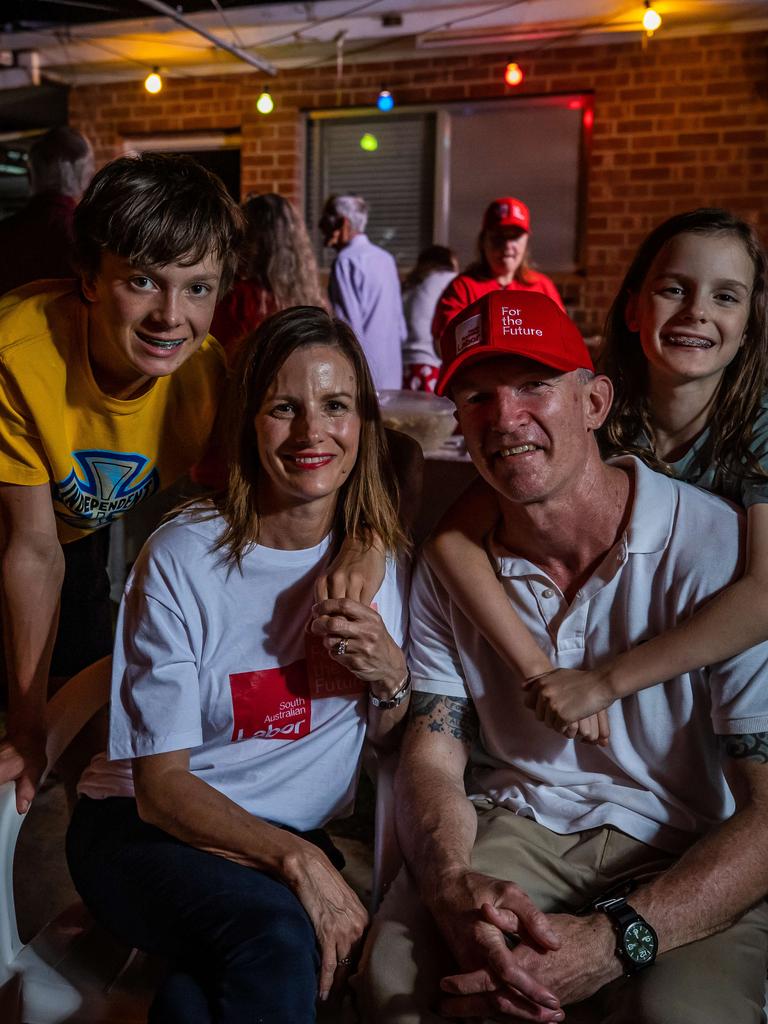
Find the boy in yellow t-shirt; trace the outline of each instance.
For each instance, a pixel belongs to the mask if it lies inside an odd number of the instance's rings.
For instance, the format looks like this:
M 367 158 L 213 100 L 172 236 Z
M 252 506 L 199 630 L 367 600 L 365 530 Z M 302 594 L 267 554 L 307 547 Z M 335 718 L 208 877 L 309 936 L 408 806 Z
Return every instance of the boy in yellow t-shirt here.
M 0 746 L 0 783 L 15 778 L 18 811 L 26 811 L 44 764 L 44 711 L 49 673 L 68 676 L 112 649 L 104 527 L 153 492 L 173 482 L 202 455 L 213 426 L 225 373 L 222 351 L 208 333 L 216 301 L 232 282 L 241 234 L 241 214 L 219 180 L 189 157 L 146 154 L 137 158 L 120 158 L 105 166 L 92 181 L 75 214 L 75 246 L 80 282 L 38 282 L 0 298 L 0 509 L 3 519 L 3 551 L 0 572 L 9 690 L 8 736 Z M 60 602 L 62 615 L 53 665 Z

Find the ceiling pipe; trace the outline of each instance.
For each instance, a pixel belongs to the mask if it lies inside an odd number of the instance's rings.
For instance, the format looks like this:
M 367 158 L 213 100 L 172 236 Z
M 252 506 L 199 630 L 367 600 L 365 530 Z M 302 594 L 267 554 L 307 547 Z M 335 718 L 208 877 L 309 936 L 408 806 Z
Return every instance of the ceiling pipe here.
M 161 0 L 139 0 L 142 4 L 172 19 L 192 31 L 202 36 L 219 48 L 228 52 L 252 66 L 270 75 L 277 75 L 276 67 L 263 58 L 256 56 L 237 46 L 230 44 L 214 34 L 196 25 L 188 18 Z

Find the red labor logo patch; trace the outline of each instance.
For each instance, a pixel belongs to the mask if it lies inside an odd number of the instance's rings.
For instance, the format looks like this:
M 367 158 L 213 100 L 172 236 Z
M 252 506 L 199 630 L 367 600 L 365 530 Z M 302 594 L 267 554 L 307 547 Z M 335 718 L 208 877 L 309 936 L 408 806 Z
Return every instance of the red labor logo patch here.
M 233 724 L 232 741 L 256 738 L 283 740 L 297 740 L 311 732 L 311 708 L 306 659 L 301 659 L 286 666 L 256 671 L 237 673 L 229 676 L 233 710 Z

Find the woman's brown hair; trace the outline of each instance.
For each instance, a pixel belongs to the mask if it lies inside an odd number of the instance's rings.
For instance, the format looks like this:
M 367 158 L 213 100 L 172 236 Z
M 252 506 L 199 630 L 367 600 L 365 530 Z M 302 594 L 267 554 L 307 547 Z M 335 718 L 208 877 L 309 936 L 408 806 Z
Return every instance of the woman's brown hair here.
M 280 310 L 292 306 L 324 306 L 325 300 L 321 289 L 317 264 L 304 221 L 290 202 L 278 193 L 267 193 L 249 197 L 242 206 L 246 224 L 244 243 L 241 252 L 239 274 L 242 278 L 255 281 L 262 288 L 262 308 L 259 315 L 264 316 L 271 310 Z
M 240 567 L 244 554 L 259 538 L 259 485 L 261 471 L 254 421 L 281 366 L 294 351 L 304 347 L 319 346 L 337 348 L 352 364 L 357 385 L 357 407 L 361 423 L 358 455 L 354 468 L 339 491 L 333 541 L 338 545 L 345 536 L 368 537 L 375 533 L 388 551 L 408 546 L 397 516 L 398 486 L 388 455 L 388 448 L 375 391 L 364 354 L 351 328 L 319 307 L 298 306 L 276 313 L 269 317 L 243 342 L 231 380 L 228 409 L 233 447 L 227 488 L 214 499 L 227 524 L 215 547 L 226 552 L 226 562 Z
M 696 456 L 693 473 L 699 477 L 712 465 L 715 470 L 714 490 L 721 490 L 725 477 L 756 477 L 764 481 L 766 474 L 750 450 L 753 430 L 768 377 L 768 259 L 755 231 L 746 223 L 724 209 L 702 208 L 674 216 L 656 227 L 640 245 L 608 314 L 601 368 L 612 380 L 615 393 L 612 409 L 601 431 L 601 441 L 605 454 L 632 453 L 654 468 L 670 474 L 670 466 L 655 453 L 654 431 L 648 406 L 648 367 L 637 333 L 627 326 L 627 306 L 631 298 L 638 295 L 658 254 L 671 239 L 682 233 L 731 236 L 741 241 L 753 264 L 754 274 L 745 342 L 724 372 L 713 401 L 708 436 Z

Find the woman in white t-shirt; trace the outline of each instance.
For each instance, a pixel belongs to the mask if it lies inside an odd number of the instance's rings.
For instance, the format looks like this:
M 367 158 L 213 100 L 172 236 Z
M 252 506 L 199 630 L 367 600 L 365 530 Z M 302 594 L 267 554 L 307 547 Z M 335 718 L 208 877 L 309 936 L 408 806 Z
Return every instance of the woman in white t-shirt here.
M 431 245 L 418 254 L 416 265 L 403 282 L 403 309 L 407 330 L 407 336 L 402 345 L 403 369 L 403 389 L 433 393 L 437 382 L 441 361 L 433 340 L 431 326 L 438 300 L 458 272 L 458 262 L 455 254 L 450 248 L 440 245 Z
M 405 545 L 392 495 L 397 495 L 374 390 L 362 351 L 348 326 L 315 307 L 295 307 L 269 317 L 243 346 L 232 389 L 234 454 L 227 488 L 211 502 L 191 506 L 152 535 L 137 561 L 121 604 L 114 659 L 109 748 L 84 775 L 67 842 L 70 869 L 79 891 L 96 918 L 127 943 L 169 958 L 171 971 L 157 994 L 149 1020 L 166 1023 L 314 1022 L 316 1005 L 344 975 L 366 923 L 366 912 L 337 869 L 343 862 L 322 826 L 352 810 L 363 741 L 391 742 L 408 704 L 409 679 L 401 647 L 405 637 L 404 578 L 394 553 Z M 343 536 L 374 531 L 388 552 L 386 577 L 371 607 L 346 598 L 313 603 L 313 588 Z

